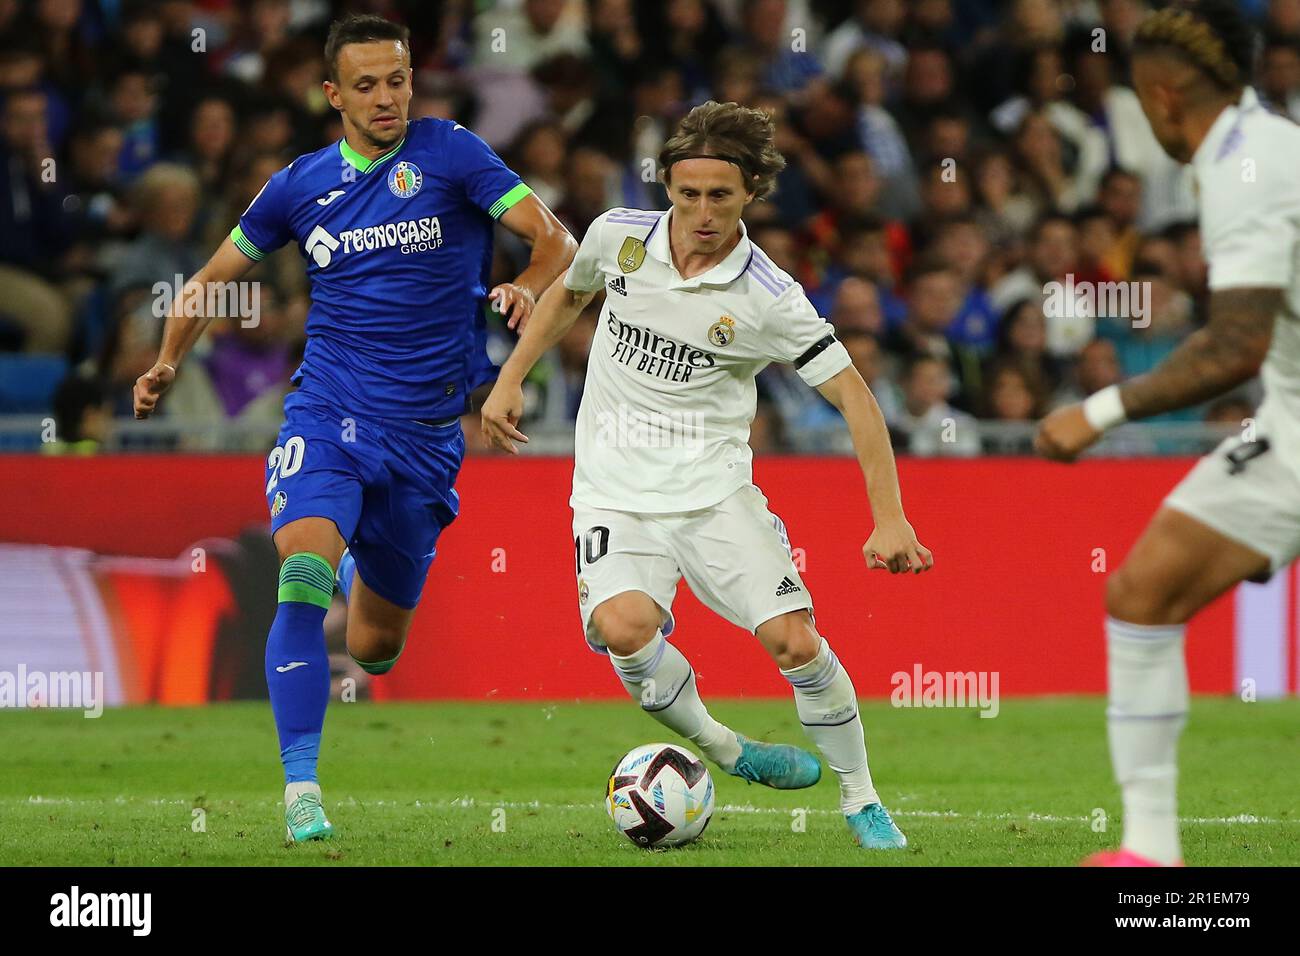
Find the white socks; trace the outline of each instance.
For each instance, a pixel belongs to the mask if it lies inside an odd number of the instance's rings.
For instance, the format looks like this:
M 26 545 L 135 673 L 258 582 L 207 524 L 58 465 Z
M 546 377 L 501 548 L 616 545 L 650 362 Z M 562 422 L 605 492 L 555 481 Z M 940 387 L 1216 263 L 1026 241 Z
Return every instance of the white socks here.
M 1184 625 L 1137 625 L 1107 617 L 1109 695 L 1108 730 L 1113 767 L 1123 795 L 1123 848 L 1168 866 L 1182 859 L 1178 828 L 1176 793 L 1177 778 L 1176 755 L 1178 740 L 1187 718 L 1189 695 L 1184 654 Z
M 807 663 L 781 672 L 793 687 L 797 711 L 807 734 L 818 747 L 827 763 L 839 778 L 841 791 L 841 808 L 846 815 L 852 815 L 867 805 L 880 802 L 869 772 L 863 728 L 859 717 L 855 690 L 847 673 L 823 637 L 816 657 Z
M 683 654 L 658 633 L 646 646 L 626 657 L 609 654 L 613 667 L 630 695 L 656 720 L 696 744 L 707 757 L 730 773 L 742 750 L 734 732 L 710 716 L 697 692 L 694 672 Z

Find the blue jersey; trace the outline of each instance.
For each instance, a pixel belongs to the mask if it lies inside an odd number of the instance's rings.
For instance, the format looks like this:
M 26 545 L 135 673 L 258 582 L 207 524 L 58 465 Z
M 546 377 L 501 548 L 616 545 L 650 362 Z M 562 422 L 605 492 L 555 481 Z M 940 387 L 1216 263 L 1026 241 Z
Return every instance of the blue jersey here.
M 393 150 L 373 161 L 360 156 L 343 141 L 299 158 L 273 176 L 246 210 L 230 236 L 241 251 L 255 261 L 293 240 L 305 258 L 311 289 L 304 360 L 292 378 L 302 394 L 325 400 L 353 414 L 373 418 L 426 420 L 451 418 L 466 411 L 469 391 L 491 378 L 495 370 L 486 355 L 483 307 L 491 263 L 493 221 L 531 192 L 479 136 L 451 121 L 429 118 L 409 122 L 405 138 Z

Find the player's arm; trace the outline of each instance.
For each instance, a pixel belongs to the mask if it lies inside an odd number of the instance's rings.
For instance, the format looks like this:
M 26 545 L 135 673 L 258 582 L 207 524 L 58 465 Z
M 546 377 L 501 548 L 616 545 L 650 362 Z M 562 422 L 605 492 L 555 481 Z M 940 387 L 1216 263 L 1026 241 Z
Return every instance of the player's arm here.
M 527 442 L 527 437 L 516 428 L 523 411 L 523 381 L 543 354 L 557 343 L 571 328 L 594 296 L 595 291 L 576 291 L 567 287 L 564 282 L 553 282 L 544 292 L 511 355 L 502 367 L 496 383 L 481 410 L 482 430 L 489 445 L 517 454 L 514 441 Z
M 180 363 L 209 324 L 212 315 L 187 315 L 186 303 L 191 301 L 208 302 L 207 290 L 210 284 L 238 281 L 255 264 L 228 236 L 208 262 L 186 282 L 171 305 L 166 319 L 162 342 L 156 362 L 150 370 L 137 379 L 133 391 L 135 418 L 144 420 L 156 409 L 157 403 L 175 379 Z
M 531 256 L 527 268 L 511 282 L 498 285 L 488 294 L 497 309 L 506 319 L 509 328 L 523 330 L 542 295 L 571 263 L 578 248 L 576 240 L 545 205 L 534 195 L 530 194 L 510 207 L 499 220 L 505 227 L 531 245 Z
M 816 387 L 819 392 L 841 412 L 847 424 L 854 449 L 865 478 L 875 527 L 863 549 L 869 567 L 887 569 L 893 574 L 909 570 L 920 573 L 932 567 L 934 562 L 931 552 L 920 543 L 904 514 L 895 460 L 885 420 L 872 393 L 856 369 L 850 365 Z
M 1275 317 L 1282 305 L 1282 289 L 1274 287 L 1232 287 L 1211 292 L 1208 325 L 1189 336 L 1155 369 L 1120 385 L 1111 386 L 1078 403 L 1058 409 L 1042 421 L 1034 444 L 1039 453 L 1054 460 L 1070 461 L 1099 439 L 1107 428 L 1128 421 L 1192 406 L 1223 394 L 1257 375 L 1270 347 Z

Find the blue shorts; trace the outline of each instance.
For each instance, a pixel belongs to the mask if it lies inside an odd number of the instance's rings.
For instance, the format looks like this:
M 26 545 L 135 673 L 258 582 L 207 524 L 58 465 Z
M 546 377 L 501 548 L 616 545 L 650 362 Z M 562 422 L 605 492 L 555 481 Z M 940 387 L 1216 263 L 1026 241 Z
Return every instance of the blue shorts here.
M 412 610 L 418 603 L 440 532 L 458 515 L 459 498 L 453 487 L 465 454 L 465 439 L 458 419 L 439 426 L 396 420 L 361 419 L 301 393 L 290 393 L 285 402 L 285 420 L 266 466 L 266 492 L 274 532 L 291 522 L 308 516 L 332 519 L 355 560 L 357 571 L 369 589 L 394 604 Z

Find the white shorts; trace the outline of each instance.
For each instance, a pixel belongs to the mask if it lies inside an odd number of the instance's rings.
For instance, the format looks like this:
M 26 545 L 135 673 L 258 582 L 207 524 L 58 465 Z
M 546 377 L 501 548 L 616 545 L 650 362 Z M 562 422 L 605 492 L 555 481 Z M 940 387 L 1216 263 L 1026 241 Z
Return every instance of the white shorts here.
M 700 601 L 727 620 L 753 632 L 764 622 L 789 611 L 812 608 L 811 598 L 796 568 L 785 527 L 767 508 L 767 498 L 752 484 L 742 487 L 712 507 L 683 513 L 645 514 L 574 505 L 574 527 L 579 607 L 587 642 L 595 651 L 606 652 L 591 622 L 592 611 L 607 599 L 626 591 L 643 591 L 657 603 L 663 614 L 663 633 L 668 636 L 674 625 L 672 606 L 679 580 L 683 577 Z
M 1273 574 L 1300 555 L 1300 480 L 1264 441 L 1247 442 L 1233 435 L 1202 458 L 1164 500 L 1165 505 L 1190 516 L 1226 537 L 1268 557 Z

